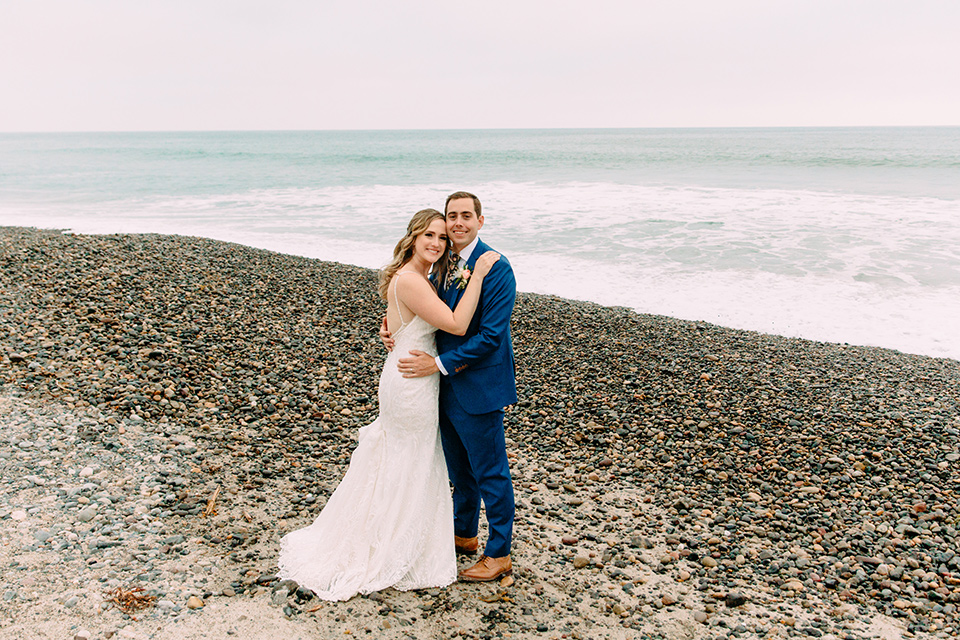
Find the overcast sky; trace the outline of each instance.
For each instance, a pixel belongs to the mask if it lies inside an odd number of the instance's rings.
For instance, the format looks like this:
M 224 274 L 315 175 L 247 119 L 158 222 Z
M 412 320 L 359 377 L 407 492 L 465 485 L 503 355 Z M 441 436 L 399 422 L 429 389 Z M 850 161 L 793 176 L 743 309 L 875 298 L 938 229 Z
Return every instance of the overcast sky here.
M 0 131 L 477 128 L 854 125 L 959 125 L 960 113 L 960 0 L 510 0 L 456 1 L 275 0 L 259 2 L 240 0 L 4 0 L 0 6 Z

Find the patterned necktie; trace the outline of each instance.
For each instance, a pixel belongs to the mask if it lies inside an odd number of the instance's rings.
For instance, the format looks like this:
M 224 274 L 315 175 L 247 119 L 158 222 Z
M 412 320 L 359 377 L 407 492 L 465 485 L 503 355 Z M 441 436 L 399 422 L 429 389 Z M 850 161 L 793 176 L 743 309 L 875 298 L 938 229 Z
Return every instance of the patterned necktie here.
M 451 251 L 449 254 L 447 275 L 445 281 L 445 288 L 449 288 L 452 284 L 460 266 L 460 259 L 459 254 Z

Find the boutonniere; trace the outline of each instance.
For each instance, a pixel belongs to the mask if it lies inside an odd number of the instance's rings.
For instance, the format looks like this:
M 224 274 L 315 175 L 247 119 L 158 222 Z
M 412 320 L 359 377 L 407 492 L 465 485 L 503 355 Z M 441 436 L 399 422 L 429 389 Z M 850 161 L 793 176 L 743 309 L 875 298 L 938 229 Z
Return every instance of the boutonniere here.
M 471 270 L 466 267 L 462 267 L 458 265 L 452 272 L 452 281 L 455 285 L 457 289 L 465 289 L 471 276 Z
M 451 252 L 449 256 L 449 265 L 444 285 L 448 290 L 451 286 L 455 285 L 458 290 L 462 290 L 466 287 L 472 272 L 466 267 L 466 263 L 461 263 L 459 255 Z

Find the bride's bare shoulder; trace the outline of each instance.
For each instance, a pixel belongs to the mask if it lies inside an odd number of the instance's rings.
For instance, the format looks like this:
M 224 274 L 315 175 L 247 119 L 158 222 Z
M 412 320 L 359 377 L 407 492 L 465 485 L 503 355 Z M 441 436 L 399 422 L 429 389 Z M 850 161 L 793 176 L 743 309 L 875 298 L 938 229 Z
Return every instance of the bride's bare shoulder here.
M 429 281 L 420 273 L 413 271 L 398 271 L 394 276 L 394 283 L 399 287 L 401 286 L 407 289 L 419 288 L 424 283 L 429 286 Z M 406 275 L 413 276 L 409 278 L 401 278 Z
M 410 271 L 397 271 L 391 276 L 388 287 L 388 291 L 392 292 L 401 287 L 405 289 L 409 288 L 409 283 L 413 282 L 420 277 L 418 273 Z M 418 276 L 415 278 L 405 278 L 402 276 Z

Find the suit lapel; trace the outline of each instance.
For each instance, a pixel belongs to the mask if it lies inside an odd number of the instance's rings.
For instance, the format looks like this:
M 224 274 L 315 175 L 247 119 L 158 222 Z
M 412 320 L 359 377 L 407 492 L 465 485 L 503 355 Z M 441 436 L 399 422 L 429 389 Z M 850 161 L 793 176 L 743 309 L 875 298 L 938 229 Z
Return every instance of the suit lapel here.
M 452 284 L 444 289 L 443 298 L 446 303 L 451 309 L 455 308 L 458 297 L 457 293 L 458 291 L 455 285 Z

